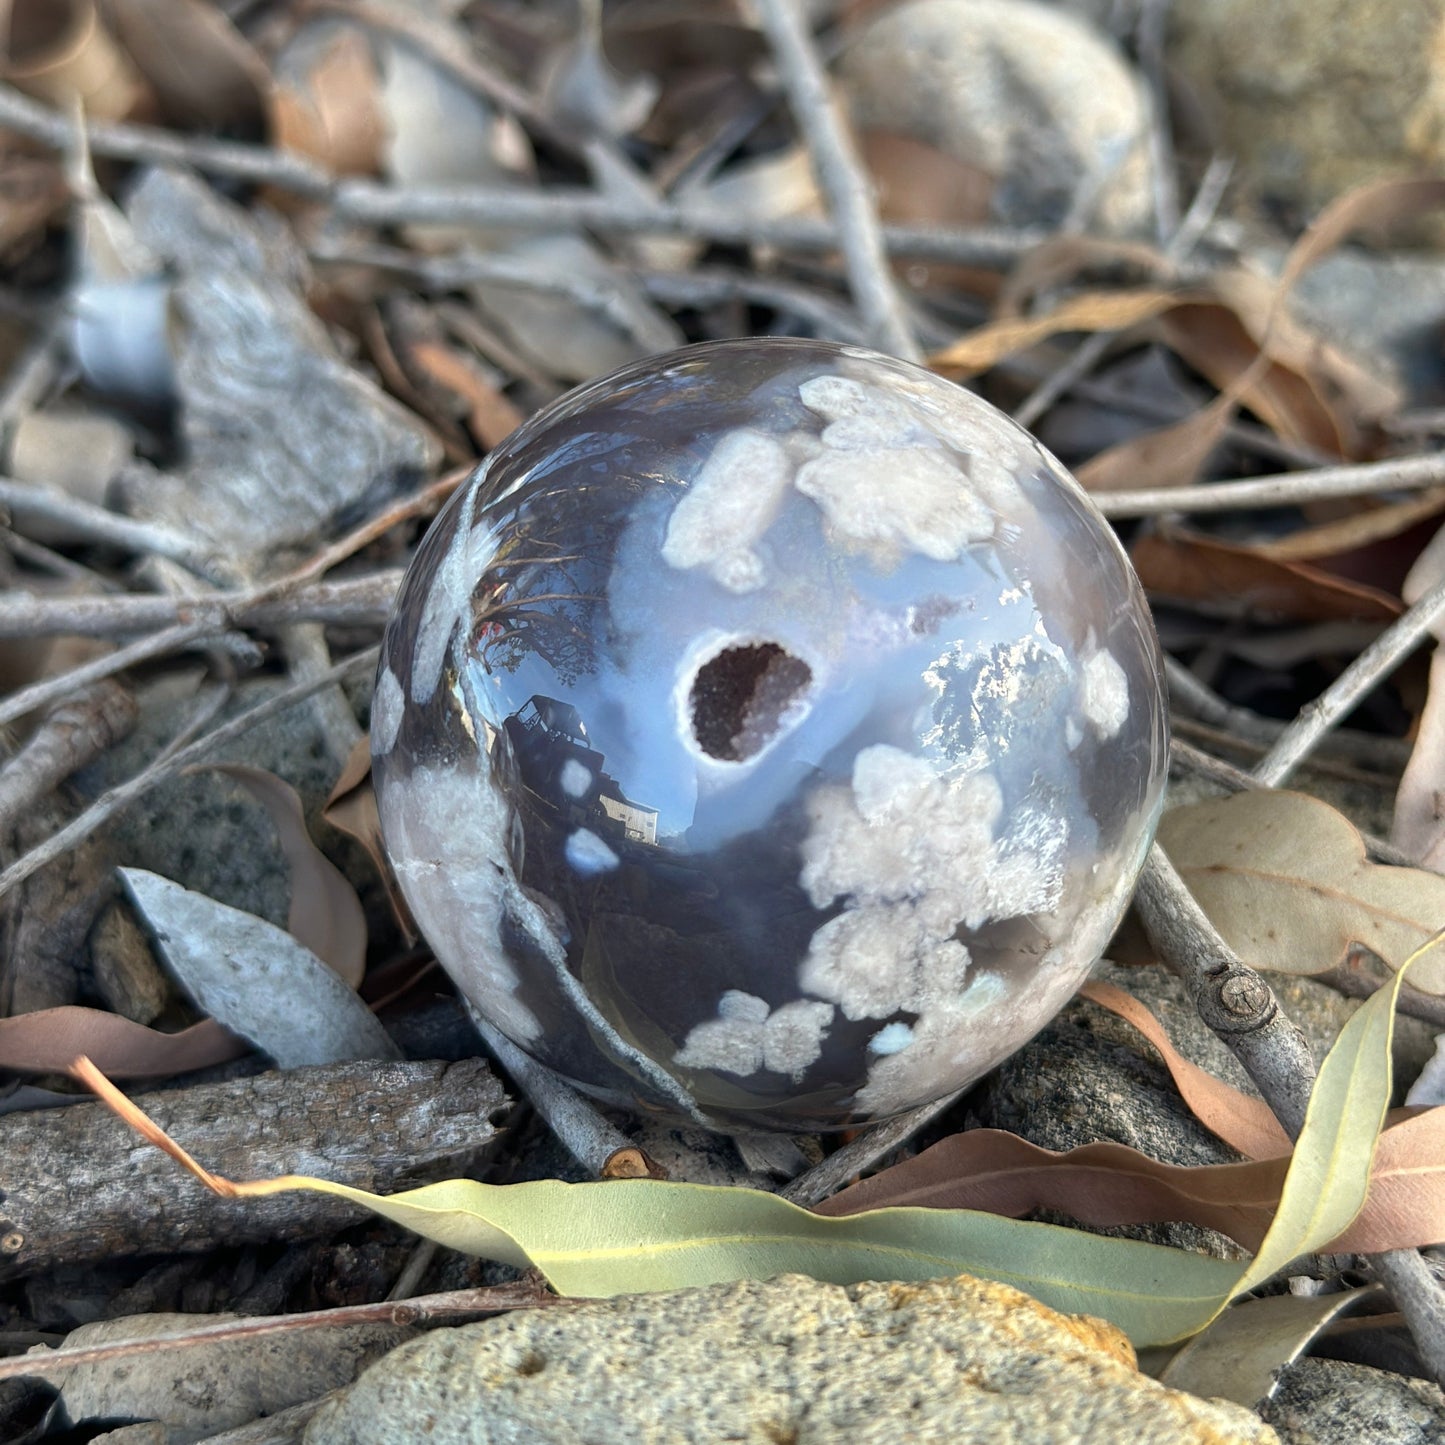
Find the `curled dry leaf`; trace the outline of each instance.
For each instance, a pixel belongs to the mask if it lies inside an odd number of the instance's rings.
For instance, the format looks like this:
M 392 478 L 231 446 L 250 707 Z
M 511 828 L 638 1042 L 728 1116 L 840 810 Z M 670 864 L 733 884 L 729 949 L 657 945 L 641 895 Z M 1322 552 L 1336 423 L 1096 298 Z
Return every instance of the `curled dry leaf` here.
M 1401 602 L 1383 590 L 1336 575 L 1310 563 L 1280 559 L 1252 546 L 1226 542 L 1175 525 L 1148 531 L 1136 539 L 1129 553 L 1143 586 L 1152 593 L 1174 599 L 1245 607 L 1252 612 L 1290 621 L 1319 622 L 1324 621 L 1391 622 L 1404 611 Z M 1200 411 L 1190 423 L 1206 414 Z
M 1390 840 L 1425 867 L 1445 874 L 1445 764 L 1445 628 L 1437 623 L 1425 705 L 1418 721 L 1415 744 L 1397 791 Z M 1439 530 L 1423 550 L 1407 575 L 1402 591 L 1406 601 L 1413 604 L 1445 578 L 1445 529 Z
M 0 1069 L 36 1073 L 60 1073 L 68 1069 L 79 1053 L 103 1062 L 106 1072 L 122 1078 L 161 1078 L 227 1062 L 250 1052 L 250 1045 L 210 1018 L 175 1033 L 164 1033 L 102 1010 L 65 1006 L 0 1019 Z
M 1209 917 L 1238 955 L 1255 968 L 1310 975 L 1327 972 L 1340 963 L 1351 944 L 1364 944 L 1396 969 L 1445 923 L 1445 878 L 1430 871 L 1371 863 L 1358 830 L 1341 814 L 1317 798 L 1285 790 L 1255 790 L 1172 809 L 1161 821 L 1158 840 Z M 1429 993 L 1445 993 L 1445 959 L 1433 953 L 1417 967 L 1411 980 L 1413 987 Z
M 330 825 L 356 840 L 367 852 L 384 884 L 393 915 L 409 944 L 414 943 L 419 936 L 404 899 L 395 883 L 385 851 L 372 781 L 369 733 L 355 743 L 322 811 L 322 815 Z
M 1371 1286 L 1321 1295 L 1271 1295 L 1238 1303 L 1178 1350 L 1154 1376 L 1167 1386 L 1207 1398 L 1224 1398 L 1256 1409 L 1272 1396 L 1286 1367 L 1304 1354 L 1311 1342 L 1333 1321 L 1351 1313 L 1362 1304 L 1380 1297 L 1379 1287 Z
M 277 84 L 270 93 L 270 115 L 277 145 L 312 157 L 337 174 L 370 175 L 379 172 L 387 131 L 381 101 L 381 80 L 366 38 L 357 30 L 337 26 L 303 80 L 293 85 Z
M 1141 1033 L 1157 1052 L 1190 1110 L 1211 1131 L 1247 1158 L 1261 1159 L 1288 1152 L 1291 1146 L 1287 1133 L 1263 1101 L 1239 1091 L 1188 1060 L 1176 1050 L 1162 1024 L 1146 1006 L 1124 990 L 1099 980 L 1088 980 L 1079 991 L 1081 997 L 1116 1014 Z
M 764 1192 L 643 1180 L 611 1180 L 575 1186 L 552 1180 L 501 1186 L 457 1179 L 386 1197 L 301 1175 L 239 1183 L 209 1173 L 82 1058 L 73 1072 L 115 1111 L 219 1194 L 250 1199 L 304 1188 L 351 1200 L 442 1244 L 523 1267 L 534 1266 L 562 1293 L 598 1297 L 800 1272 L 839 1284 L 868 1279 L 915 1279 L 965 1271 L 1011 1284 L 1063 1312 L 1095 1314 L 1123 1328 L 1138 1346 L 1165 1344 L 1198 1332 L 1221 1313 L 1235 1295 L 1252 1289 L 1292 1260 L 1341 1236 L 1359 1213 L 1368 1192 L 1374 1150 L 1391 1085 L 1390 1047 L 1398 989 L 1418 954 L 1352 1016 L 1324 1062 L 1280 1194 L 1280 1206 L 1252 1262 L 1243 1267 L 1197 1254 L 967 1210 L 885 1209 L 839 1218 L 822 1217 Z
M 270 74 L 264 62 L 217 6 L 198 0 L 106 0 L 106 11 L 124 48 L 157 96 L 165 118 L 180 126 L 254 136 L 264 133 Z
M 354 888 L 336 866 L 320 851 L 309 834 L 300 798 L 293 787 L 273 773 L 248 766 L 222 763 L 206 766 L 236 781 L 264 808 L 274 824 L 290 873 L 291 901 L 287 927 L 294 938 L 330 967 L 349 987 L 356 988 L 364 973 L 367 938 L 365 915 Z

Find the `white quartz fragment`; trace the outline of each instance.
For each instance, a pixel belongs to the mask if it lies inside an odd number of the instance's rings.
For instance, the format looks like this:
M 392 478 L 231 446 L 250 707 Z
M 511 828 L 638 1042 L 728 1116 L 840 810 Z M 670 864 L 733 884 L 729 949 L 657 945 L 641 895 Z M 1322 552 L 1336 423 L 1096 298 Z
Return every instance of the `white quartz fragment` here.
M 754 547 L 776 518 L 794 469 L 783 444 L 773 436 L 752 429 L 738 429 L 722 437 L 671 514 L 662 550 L 663 561 L 680 570 L 703 568 L 727 590 L 743 594 L 757 589 L 766 581 L 765 563 Z
M 693 1026 L 674 1061 L 682 1067 L 720 1070 L 747 1076 L 764 1069 L 790 1075 L 796 1083 L 809 1066 L 820 1057 L 823 1038 L 834 1016 L 833 1005 L 812 1000 L 795 1000 L 772 1011 L 764 999 L 739 990 L 728 990 L 718 1003 L 718 1018 Z

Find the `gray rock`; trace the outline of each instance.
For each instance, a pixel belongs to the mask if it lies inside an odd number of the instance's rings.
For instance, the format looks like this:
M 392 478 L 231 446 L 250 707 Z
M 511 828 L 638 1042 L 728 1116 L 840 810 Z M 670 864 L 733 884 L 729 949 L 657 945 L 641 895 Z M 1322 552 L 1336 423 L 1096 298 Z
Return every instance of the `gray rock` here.
M 1434 1383 L 1336 1360 L 1305 1358 L 1290 1367 L 1262 1414 L 1276 1429 L 1283 1445 L 1437 1445 L 1445 1436 L 1445 1393 Z
M 991 216 L 1002 224 L 1058 226 L 1079 207 L 1101 231 L 1134 233 L 1148 225 L 1152 204 L 1147 140 L 1149 109 L 1144 89 L 1115 46 L 1084 20 L 1030 0 L 908 0 L 861 28 L 839 62 L 839 74 L 854 123 L 860 130 L 898 133 L 931 145 L 992 179 Z
M 108 824 L 104 835 L 118 863 L 150 870 L 229 905 L 285 927 L 290 899 L 289 875 L 270 816 L 238 784 L 223 775 L 201 769 L 162 784 Z M 298 790 L 315 837 L 317 815 L 345 761 L 345 740 L 334 740 L 315 699 L 288 709 L 263 722 L 218 752 L 215 760 L 242 763 L 275 772 Z M 173 676 L 144 695 L 139 726 L 130 738 L 80 779 L 87 792 L 98 792 L 134 776 L 181 728 L 197 707 L 193 681 Z M 219 721 L 259 704 L 288 686 L 285 679 L 258 678 L 240 684 Z M 354 881 L 365 875 L 365 863 L 358 859 Z M 334 853 L 347 868 L 345 853 Z
M 1445 9 L 1439 0 L 1383 0 L 1364 9 L 1356 0 L 1278 0 L 1267 6 L 1252 0 L 1195 0 L 1172 8 L 1168 63 L 1193 89 L 1217 128 L 1219 145 L 1236 160 L 1234 195 L 1271 211 L 1310 212 L 1350 188 L 1392 174 L 1439 166 L 1445 158 L 1445 91 L 1439 33 Z
M 992 1074 L 976 1098 L 979 1124 L 1009 1130 L 1046 1149 L 1065 1150 L 1099 1140 L 1124 1143 L 1161 1162 L 1185 1166 L 1235 1162 L 1240 1156 L 1193 1117 L 1154 1050 L 1128 1023 L 1092 1003 L 1076 999 L 1042 1032 Z M 1103 960 L 1091 976 L 1131 992 L 1159 1018 L 1179 1053 L 1220 1079 L 1251 1094 L 1258 1094 L 1228 1049 L 1201 1023 L 1179 979 L 1159 966 L 1126 967 Z M 1312 979 L 1274 973 L 1268 976 L 1286 1014 L 1301 1027 L 1318 1063 L 1359 1003 Z M 1238 1258 L 1241 1252 L 1222 1235 L 1182 1223 L 1100 1231 Z M 1431 1048 L 1430 1030 L 1414 1020 L 1400 1019 L 1395 1042 L 1397 1069 L 1403 1080 L 1413 1078 Z
M 60 1407 L 71 1425 L 89 1421 L 157 1421 L 164 1425 L 164 1445 L 182 1445 L 309 1400 L 354 1379 L 365 1364 L 414 1335 L 410 1329 L 373 1325 L 235 1338 L 81 1365 L 56 1373 L 52 1383 L 61 1388 Z M 203 1316 L 165 1313 L 120 1318 L 82 1326 L 67 1337 L 65 1346 L 79 1346 L 181 1331 L 240 1317 L 228 1315 Z
M 247 571 L 274 566 L 281 552 L 306 548 L 333 531 L 345 516 L 372 508 L 406 484 L 414 483 L 439 460 L 440 451 L 421 423 L 341 358 L 301 291 L 304 262 L 294 242 L 227 202 L 198 180 L 159 170 L 150 173 L 130 198 L 126 212 L 142 242 L 177 272 L 169 294 L 170 337 L 184 458 L 177 474 L 136 470 L 124 483 L 128 510 L 206 538 Z
M 841 1288 L 793 1275 L 774 1279 L 520 1313 L 430 1335 L 393 1353 L 319 1411 L 306 1432 L 306 1445 L 355 1445 L 425 1438 L 432 1445 L 574 1445 L 578 1442 L 793 1442 L 797 1445 L 935 1440 L 1062 1445 L 1066 1442 L 1140 1439 L 1176 1442 L 1265 1442 L 1277 1439 L 1267 1425 L 1240 1407 L 1174 1392 L 1137 1373 L 1128 1343 L 1113 1327 L 1087 1317 L 1058 1315 L 1011 1288 L 962 1276 L 919 1284 L 870 1283 Z
M 1412 405 L 1438 405 L 1445 396 L 1445 357 L 1440 340 L 1445 329 L 1445 264 L 1434 254 L 1375 253 L 1353 248 L 1329 255 L 1305 272 L 1293 288 L 1291 306 L 1297 315 L 1355 358 L 1369 365 L 1380 379 L 1397 386 Z M 1283 265 L 1283 250 L 1270 255 L 1271 266 Z

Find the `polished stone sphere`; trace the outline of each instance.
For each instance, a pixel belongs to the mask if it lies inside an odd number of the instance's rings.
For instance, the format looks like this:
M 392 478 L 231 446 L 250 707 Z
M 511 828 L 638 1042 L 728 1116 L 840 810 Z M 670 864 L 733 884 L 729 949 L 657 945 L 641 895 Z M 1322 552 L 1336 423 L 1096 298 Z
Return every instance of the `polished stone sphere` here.
M 853 346 L 761 338 L 704 344 L 637 363 L 562 397 L 502 443 L 452 499 L 416 552 L 385 635 L 370 728 L 384 839 L 402 891 L 439 960 L 481 1014 L 526 1051 L 602 1100 L 725 1128 L 824 1128 L 890 1115 L 967 1085 L 1026 1042 L 1070 997 L 1118 924 L 1157 823 L 1168 756 L 1158 645 L 1140 588 L 1112 532 L 1060 464 L 990 404 L 924 370 Z

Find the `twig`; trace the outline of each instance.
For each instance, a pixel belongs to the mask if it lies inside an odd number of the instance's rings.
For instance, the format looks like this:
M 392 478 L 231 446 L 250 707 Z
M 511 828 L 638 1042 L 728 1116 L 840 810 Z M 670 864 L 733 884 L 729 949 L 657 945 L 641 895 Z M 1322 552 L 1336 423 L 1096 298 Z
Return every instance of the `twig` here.
M 0 836 L 9 833 L 13 823 L 49 794 L 63 780 L 98 757 L 133 729 L 138 715 L 134 696 L 117 682 L 102 681 L 49 714 L 19 753 L 0 769 Z
M 1287 726 L 1254 770 L 1257 780 L 1275 787 L 1282 783 L 1329 729 L 1346 717 L 1360 701 L 1429 636 L 1435 624 L 1445 615 L 1445 581 L 1439 582 L 1368 646 L 1317 699 L 1305 706 L 1295 720 Z
M 1156 844 L 1147 860 L 1135 899 L 1145 930 L 1163 962 L 1181 977 L 1203 1021 L 1230 1048 L 1290 1136 L 1295 1139 L 1302 1128 L 1315 1075 L 1313 1060 L 1303 1034 L 1281 1011 L 1272 989 L 1256 971 L 1241 962 L 1214 928 L 1162 850 Z M 1368 1256 L 1369 1263 L 1406 1319 L 1425 1366 L 1439 1383 L 1445 1384 L 1445 1293 L 1417 1250 L 1400 1250 Z
M 1293 1136 L 1302 1127 L 1314 1073 L 1313 1062 L 1303 1034 L 1285 1018 L 1269 985 L 1253 970 L 1241 962 L 1204 913 L 1163 851 L 1155 846 L 1145 865 L 1134 900 L 1145 929 L 1161 960 L 1182 978 L 1203 1021 L 1217 1034 L 1244 1067 L 1282 1123 Z
M 954 1104 L 965 1091 L 958 1091 L 873 1126 L 794 1179 L 779 1192 L 781 1197 L 801 1206 L 809 1207 L 836 1193 L 853 1176 L 869 1168 Z
M 1230 703 L 1218 695 L 1175 658 L 1166 654 L 1164 661 L 1166 678 L 1171 698 L 1177 708 L 1186 710 L 1200 720 L 1248 743 L 1260 744 L 1267 748 L 1275 743 L 1288 724 Z M 1364 764 L 1372 764 L 1376 775 L 1387 768 L 1402 769 L 1410 757 L 1411 745 L 1400 740 L 1363 732 L 1340 729 L 1324 740 L 1331 755 Z
M 831 222 L 798 219 L 771 221 L 742 217 L 713 208 L 613 198 L 588 190 L 550 189 L 544 192 L 497 186 L 399 188 L 366 181 L 340 180 L 318 165 L 292 152 L 176 134 L 153 127 L 117 122 L 90 122 L 85 129 L 90 149 L 96 155 L 155 164 L 189 166 L 208 173 L 264 184 L 319 202 L 330 202 L 340 219 L 374 225 L 441 223 L 547 230 L 583 227 L 623 234 L 681 235 L 725 243 L 773 246 L 789 250 L 828 252 L 840 249 L 841 241 Z M 1044 229 L 950 228 L 927 226 L 884 226 L 882 235 L 890 253 L 919 259 L 1004 268 L 1048 236 Z M 10 129 L 61 152 L 71 148 L 75 133 L 70 119 L 0 84 L 0 129 Z
M 222 561 L 198 541 L 168 528 L 123 517 L 104 508 L 8 478 L 0 477 L 0 505 L 17 520 L 32 518 L 63 527 L 76 538 L 115 546 L 129 552 L 166 557 L 207 580 L 221 580 Z
M 184 623 L 22 689 L 0 701 L 0 727 L 8 724 L 32 711 L 51 704 L 91 684 L 136 664 L 214 637 L 214 629 L 204 624 Z
M 212 174 L 275 187 L 305 197 L 324 201 L 335 181 L 325 169 L 298 153 L 190 135 L 183 137 L 153 126 L 91 120 L 84 126 L 88 147 L 95 156 L 169 166 L 190 166 Z M 0 85 L 0 128 L 16 132 L 62 153 L 73 150 L 77 128 L 72 119 L 8 86 Z
M 119 637 L 182 625 L 195 625 L 212 636 L 231 628 L 268 629 L 299 621 L 381 626 L 388 616 L 402 574 L 400 569 L 386 569 L 365 577 L 339 582 L 314 583 L 277 595 L 274 583 L 244 590 L 188 596 L 129 595 L 98 597 L 41 597 L 15 591 L 0 598 L 0 639 L 64 635 Z
M 186 746 L 156 760 L 135 777 L 104 794 L 58 832 L 0 873 L 0 897 L 91 835 L 110 818 L 183 769 L 207 756 L 216 748 L 240 736 L 259 723 L 291 707 L 323 689 L 375 664 L 379 649 L 374 646 L 351 656 L 322 674 L 289 687 Z
M 72 1346 L 0 1361 L 0 1379 L 7 1379 L 241 1338 L 252 1338 L 304 1330 L 374 1324 L 417 1326 L 459 1317 L 487 1315 L 528 1308 L 574 1307 L 586 1301 L 555 1295 L 526 1279 L 505 1284 L 419 1296 L 402 1301 L 390 1301 L 271 1316 L 255 1316 L 163 1333 L 84 1346 Z
M 1435 454 L 1353 466 L 1324 467 L 1309 471 L 1285 473 L 1239 481 L 1210 483 L 1182 488 L 1093 493 L 1094 503 L 1111 519 L 1151 516 L 1171 512 L 1215 513 L 1246 508 L 1261 509 L 1307 503 L 1326 499 L 1372 495 L 1392 491 L 1419 490 L 1445 485 L 1445 455 Z
M 20 417 L 35 409 L 58 379 L 65 353 L 59 316 L 53 314 L 50 321 L 31 342 L 10 371 L 0 392 L 0 427 L 8 427 Z
M 661 1177 L 661 1172 L 630 1140 L 585 1099 L 549 1069 L 535 1061 L 486 1021 L 468 1000 L 467 1009 L 486 1046 L 546 1122 L 559 1141 L 588 1172 L 597 1177 Z
M 853 297 L 874 345 L 905 360 L 921 360 L 921 352 L 910 327 L 892 277 L 866 173 L 834 105 L 803 8 L 796 0 L 758 0 L 758 13 L 769 40 L 794 117 L 806 140 L 816 177 L 828 201 L 837 228 Z

